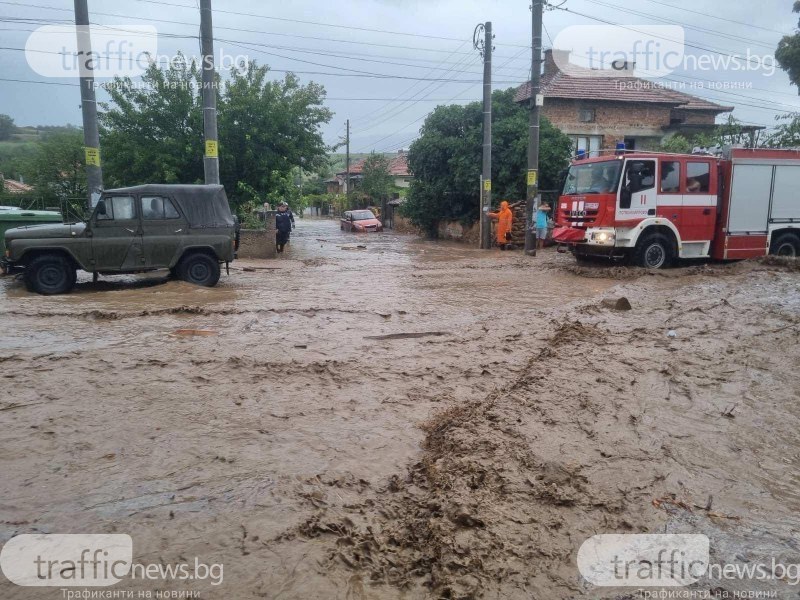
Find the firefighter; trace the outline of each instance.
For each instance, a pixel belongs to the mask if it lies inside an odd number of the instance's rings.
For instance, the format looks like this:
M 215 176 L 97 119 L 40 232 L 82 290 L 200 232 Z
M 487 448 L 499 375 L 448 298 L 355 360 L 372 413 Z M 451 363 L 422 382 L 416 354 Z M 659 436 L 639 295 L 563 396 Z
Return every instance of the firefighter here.
M 295 228 L 295 224 L 293 215 L 289 208 L 287 203 L 284 201 L 278 205 L 278 210 L 276 216 L 276 241 L 278 253 L 282 253 L 285 246 L 289 241 L 291 230 Z
M 512 239 L 513 214 L 507 201 L 502 201 L 498 212 L 489 212 L 488 215 L 491 219 L 496 219 L 498 223 L 496 231 L 496 242 L 501 250 L 505 250 L 507 245 Z

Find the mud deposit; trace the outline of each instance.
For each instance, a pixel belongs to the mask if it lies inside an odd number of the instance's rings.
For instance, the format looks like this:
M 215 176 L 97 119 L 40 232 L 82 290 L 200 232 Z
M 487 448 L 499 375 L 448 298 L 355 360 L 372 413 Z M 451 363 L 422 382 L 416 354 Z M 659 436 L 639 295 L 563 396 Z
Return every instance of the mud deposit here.
M 601 532 L 703 532 L 712 539 L 712 562 L 800 562 L 800 381 L 800 280 L 793 264 L 696 265 L 652 276 L 615 266 L 579 266 L 550 250 L 531 260 L 516 253 L 490 253 L 387 234 L 359 238 L 339 233 L 336 222 L 300 222 L 287 257 L 267 263 L 242 263 L 214 289 L 199 289 L 158 277 L 114 278 L 94 284 L 84 277 L 76 293 L 56 299 L 28 295 L 17 281 L 1 279 L 0 543 L 19 533 L 128 533 L 133 537 L 135 563 L 223 563 L 225 582 L 122 580 L 117 589 L 199 591 L 202 598 L 365 599 L 424 598 L 625 598 L 632 591 L 591 588 L 579 576 L 574 557 L 584 539 Z M 795 598 L 799 589 L 785 581 L 699 581 L 692 590 L 776 590 L 778 597 Z M 62 598 L 61 591 L 17 587 L 0 578 L 0 598 Z M 633 309 L 614 311 L 602 299 L 627 297 Z M 344 248 L 366 244 L 358 253 Z

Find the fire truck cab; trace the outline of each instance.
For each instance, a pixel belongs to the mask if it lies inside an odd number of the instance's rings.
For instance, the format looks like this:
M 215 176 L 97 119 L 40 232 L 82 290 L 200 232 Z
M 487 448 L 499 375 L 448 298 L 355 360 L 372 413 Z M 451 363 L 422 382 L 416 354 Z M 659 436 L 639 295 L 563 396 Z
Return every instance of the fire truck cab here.
M 790 256 L 800 256 L 800 151 L 734 149 L 724 158 L 711 155 L 688 155 L 645 153 L 614 154 L 572 161 L 555 212 L 556 227 L 553 236 L 557 242 L 568 245 L 578 259 L 593 255 L 614 258 L 629 256 L 635 264 L 649 268 L 662 268 L 680 258 L 743 259 L 772 253 Z

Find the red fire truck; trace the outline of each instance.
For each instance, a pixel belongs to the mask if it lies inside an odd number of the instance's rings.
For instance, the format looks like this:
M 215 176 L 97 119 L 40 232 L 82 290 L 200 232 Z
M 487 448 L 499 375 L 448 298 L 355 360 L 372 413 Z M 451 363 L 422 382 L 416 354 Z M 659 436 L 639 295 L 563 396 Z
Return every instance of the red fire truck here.
M 579 260 L 591 256 L 630 257 L 634 263 L 649 268 L 662 268 L 682 258 L 742 259 L 767 255 L 800 256 L 800 150 L 732 149 L 724 157 L 696 154 L 622 153 L 575 160 L 569 168 L 563 191 L 554 210 L 556 225 L 553 235 L 555 241 L 568 246 Z

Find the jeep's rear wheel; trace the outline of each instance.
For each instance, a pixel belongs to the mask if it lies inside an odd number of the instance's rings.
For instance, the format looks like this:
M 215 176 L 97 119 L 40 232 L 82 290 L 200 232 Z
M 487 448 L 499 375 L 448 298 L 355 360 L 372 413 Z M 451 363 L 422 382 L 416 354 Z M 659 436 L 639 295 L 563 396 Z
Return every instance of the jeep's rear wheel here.
M 178 275 L 180 279 L 199 286 L 212 287 L 216 285 L 220 277 L 221 273 L 219 262 L 207 254 L 197 253 L 188 256 L 181 260 L 178 270 Z
M 51 295 L 67 293 L 74 287 L 77 277 L 75 266 L 65 257 L 53 254 L 48 254 L 33 258 L 25 268 L 24 279 L 27 289 L 30 291 L 45 295 Z

